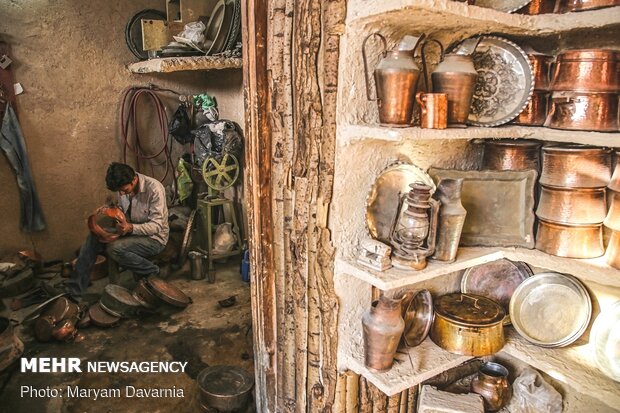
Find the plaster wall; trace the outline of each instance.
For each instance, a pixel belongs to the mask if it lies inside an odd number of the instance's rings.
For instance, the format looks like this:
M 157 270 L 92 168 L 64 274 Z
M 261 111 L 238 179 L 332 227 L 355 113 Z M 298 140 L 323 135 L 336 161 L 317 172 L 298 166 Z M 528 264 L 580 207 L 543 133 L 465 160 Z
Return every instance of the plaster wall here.
M 136 12 L 148 8 L 165 10 L 165 0 L 106 1 L 44 0 L 13 0 L 0 2 L 0 39 L 11 44 L 15 80 L 23 85 L 25 92 L 17 97 L 17 109 L 25 139 L 36 186 L 47 222 L 47 230 L 27 235 L 19 230 L 19 199 L 14 176 L 5 158 L 0 156 L 0 256 L 21 249 L 35 247 L 46 259 L 69 258 L 87 234 L 85 219 L 109 194 L 103 183 L 108 163 L 122 160 L 119 123 L 119 110 L 122 91 L 129 86 L 145 86 L 151 83 L 185 94 L 206 92 L 217 97 L 221 118 L 233 120 L 243 126 L 242 72 L 238 70 L 135 75 L 128 72 L 126 65 L 137 60 L 126 47 L 124 37 L 125 24 Z M 161 136 L 157 133 L 147 133 L 143 138 L 147 146 L 161 146 Z M 166 99 L 169 117 L 176 108 L 175 98 Z M 175 141 L 175 155 L 183 150 Z M 161 170 L 155 170 L 155 176 L 161 176 Z

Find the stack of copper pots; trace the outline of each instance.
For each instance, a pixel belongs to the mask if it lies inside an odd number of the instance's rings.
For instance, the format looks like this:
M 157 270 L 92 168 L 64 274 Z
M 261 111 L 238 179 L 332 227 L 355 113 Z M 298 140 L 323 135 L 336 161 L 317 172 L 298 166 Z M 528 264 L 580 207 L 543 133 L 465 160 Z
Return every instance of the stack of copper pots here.
M 611 150 L 602 148 L 580 145 L 556 145 L 543 147 L 540 201 L 535 213 L 539 220 L 536 242 L 536 248 L 551 255 L 574 258 L 594 258 L 604 254 L 603 235 L 603 222 L 607 214 L 606 188 L 611 178 Z
M 620 51 L 605 49 L 582 49 L 565 51 L 558 55 L 550 87 L 552 92 L 550 109 L 544 125 L 555 129 L 582 130 L 605 132 L 616 132 L 620 131 L 619 114 L 620 77 Z
M 554 57 L 534 52 L 527 54 L 529 60 L 531 65 L 534 76 L 534 91 L 523 111 L 511 122 L 516 124 L 532 126 L 542 126 L 545 122 L 547 115 L 548 108 L 549 86 L 549 76 L 551 67 Z
M 604 222 L 605 227 L 611 230 L 611 236 L 607 248 L 606 257 L 607 263 L 615 268 L 620 269 L 620 165 L 620 152 L 616 152 L 616 166 L 610 183 L 608 186 L 609 191 L 608 194 L 611 199 L 611 203 L 609 211 Z

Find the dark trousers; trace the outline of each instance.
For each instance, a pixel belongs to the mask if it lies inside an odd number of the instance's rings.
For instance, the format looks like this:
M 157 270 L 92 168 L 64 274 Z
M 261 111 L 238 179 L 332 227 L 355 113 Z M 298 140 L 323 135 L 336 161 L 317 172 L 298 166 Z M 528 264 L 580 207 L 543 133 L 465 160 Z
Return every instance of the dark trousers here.
M 86 290 L 90 281 L 90 274 L 95 263 L 97 255 L 105 249 L 108 258 L 114 261 L 120 266 L 140 276 L 146 276 L 159 273 L 159 267 L 149 260 L 148 258 L 155 256 L 163 250 L 165 246 L 159 242 L 146 236 L 129 235 L 120 238 L 108 244 L 101 243 L 93 234 L 89 234 L 79 253 L 76 265 L 75 271 L 66 285 L 67 291 L 75 296 L 81 296 Z

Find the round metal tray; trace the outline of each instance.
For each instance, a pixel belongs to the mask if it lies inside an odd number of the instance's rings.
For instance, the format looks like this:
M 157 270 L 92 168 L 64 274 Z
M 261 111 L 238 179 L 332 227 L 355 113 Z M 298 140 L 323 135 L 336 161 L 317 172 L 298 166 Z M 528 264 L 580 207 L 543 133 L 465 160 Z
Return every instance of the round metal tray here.
M 586 329 L 591 318 L 592 306 L 590 297 L 584 286 L 574 277 L 558 273 L 550 272 L 537 274 L 529 278 L 519 285 L 512 296 L 510 303 L 510 311 L 512 324 L 519 334 L 532 343 L 544 347 L 561 347 L 572 343 L 578 339 Z
M 405 324 L 403 339 L 408 347 L 415 347 L 422 343 L 428 335 L 433 321 L 433 302 L 431 294 L 428 290 L 424 289 L 417 292 L 412 298 L 405 312 L 404 318 Z

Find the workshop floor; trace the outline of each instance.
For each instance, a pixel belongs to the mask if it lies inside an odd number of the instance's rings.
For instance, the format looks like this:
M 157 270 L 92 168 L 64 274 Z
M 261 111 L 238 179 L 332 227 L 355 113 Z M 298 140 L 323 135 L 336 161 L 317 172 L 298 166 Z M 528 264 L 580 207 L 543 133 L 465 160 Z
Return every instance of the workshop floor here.
M 36 341 L 29 328 L 17 328 L 18 335 L 25 343 L 24 357 L 78 357 L 83 361 L 147 361 L 170 360 L 188 362 L 185 373 L 156 374 L 152 373 L 20 373 L 18 363 L 0 375 L 0 412 L 27 413 L 51 412 L 75 413 L 92 412 L 199 412 L 198 391 L 195 379 L 200 371 L 210 365 L 234 365 L 252 373 L 253 367 L 250 292 L 249 285 L 240 279 L 238 260 L 229 260 L 229 263 L 220 265 L 217 270 L 215 284 L 190 279 L 187 266 L 167 278 L 192 298 L 194 303 L 182 311 L 140 319 L 123 320 L 118 327 L 107 329 L 91 327 L 79 331 L 86 337 L 82 342 L 66 343 L 55 342 L 41 343 Z M 87 398 L 73 399 L 20 397 L 21 386 L 30 386 L 43 389 L 47 387 L 65 389 L 68 385 L 84 388 L 124 388 L 129 385 L 139 388 L 183 388 L 184 398 L 109 398 L 94 400 Z M 236 295 L 236 305 L 222 309 L 217 301 Z M 107 277 L 89 288 L 89 293 L 101 291 L 107 283 Z M 130 288 L 134 282 L 130 273 L 123 273 L 121 284 Z M 17 313 L 11 313 L 9 317 L 20 320 L 27 313 L 27 309 Z M 84 298 L 89 301 L 98 299 L 96 294 L 90 294 Z

